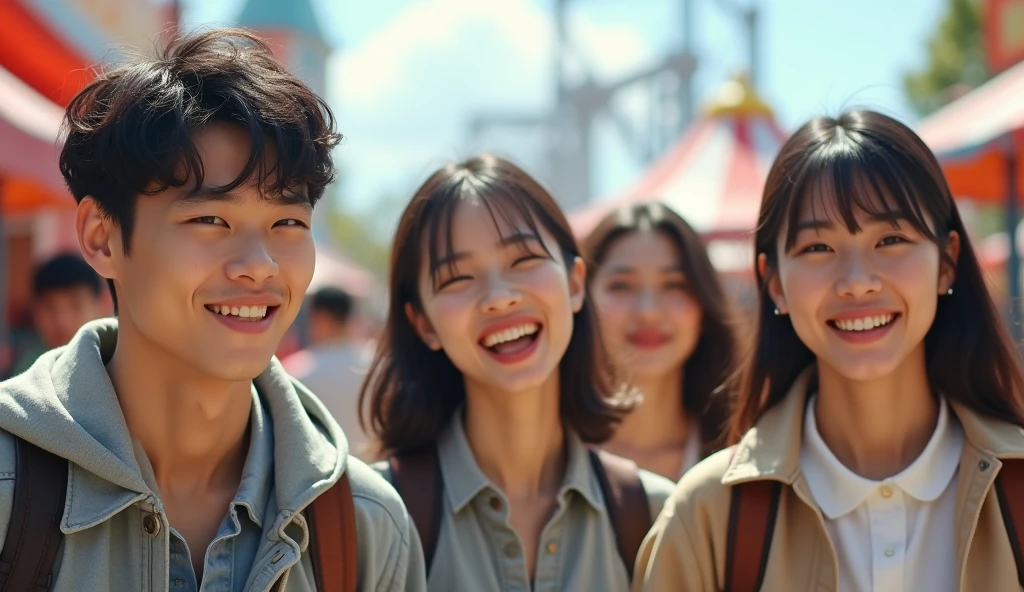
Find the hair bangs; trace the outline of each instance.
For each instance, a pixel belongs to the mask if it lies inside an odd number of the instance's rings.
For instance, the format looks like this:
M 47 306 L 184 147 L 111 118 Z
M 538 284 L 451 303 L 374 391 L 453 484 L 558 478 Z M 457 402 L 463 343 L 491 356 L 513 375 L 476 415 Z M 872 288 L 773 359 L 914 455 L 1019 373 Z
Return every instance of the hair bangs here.
M 457 273 L 458 261 L 453 240 L 453 221 L 458 207 L 464 203 L 477 201 L 485 207 L 502 242 L 506 244 L 516 244 L 525 252 L 531 251 L 528 241 L 533 238 L 548 257 L 552 256 L 543 239 L 537 220 L 538 212 L 533 212 L 530 206 L 534 202 L 514 188 L 488 179 L 481 175 L 464 174 L 450 188 L 436 194 L 434 207 L 424 213 L 428 247 L 428 270 L 435 288 L 442 267 L 452 274 Z
M 843 227 L 853 234 L 861 232 L 858 214 L 888 222 L 896 228 L 905 222 L 928 239 L 938 243 L 946 224 L 945 220 L 936 220 L 936 215 L 922 208 L 923 197 L 917 189 L 911 173 L 885 151 L 865 143 L 854 143 L 836 147 L 825 144 L 804 158 L 804 162 L 798 164 L 788 199 L 789 206 L 786 217 L 785 249 L 791 248 L 796 240 L 808 202 L 813 223 L 824 222 Z

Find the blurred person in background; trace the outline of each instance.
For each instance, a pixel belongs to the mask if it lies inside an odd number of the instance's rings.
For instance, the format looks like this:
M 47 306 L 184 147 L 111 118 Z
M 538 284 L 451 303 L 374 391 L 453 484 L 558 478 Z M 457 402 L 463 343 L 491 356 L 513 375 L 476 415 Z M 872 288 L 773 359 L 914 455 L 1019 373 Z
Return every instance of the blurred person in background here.
M 78 255 L 68 253 L 58 255 L 40 265 L 34 273 L 31 312 L 34 329 L 38 339 L 29 349 L 19 357 L 13 368 L 13 374 L 18 374 L 28 369 L 39 356 L 46 351 L 67 344 L 85 323 L 109 315 L 110 311 L 102 280 L 98 274 Z
M 641 467 L 674 480 L 720 446 L 727 416 L 726 393 L 716 394 L 733 373 L 736 350 L 728 299 L 699 235 L 680 216 L 659 203 L 626 206 L 607 215 L 583 242 L 591 269 L 590 285 L 603 336 L 630 385 L 637 387 L 643 396 L 642 403 L 627 416 L 604 447 L 614 453 L 636 461 Z
M 354 302 L 352 296 L 342 289 L 328 286 L 320 289 L 310 296 L 307 329 L 311 345 L 283 360 L 283 365 L 288 372 L 318 396 L 343 429 L 348 439 L 351 452 L 367 458 L 367 440 L 359 421 L 359 391 L 372 355 L 368 341 L 356 337 L 353 330 Z

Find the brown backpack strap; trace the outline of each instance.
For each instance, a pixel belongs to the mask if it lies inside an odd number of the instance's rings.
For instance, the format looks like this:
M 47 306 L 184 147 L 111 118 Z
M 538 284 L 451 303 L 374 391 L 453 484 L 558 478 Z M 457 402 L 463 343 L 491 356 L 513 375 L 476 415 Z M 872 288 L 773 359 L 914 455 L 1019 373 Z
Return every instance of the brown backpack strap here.
M 44 592 L 49 589 L 54 578 L 53 568 L 63 535 L 60 526 L 65 507 L 68 472 L 68 461 L 19 438 L 15 438 L 16 454 L 16 477 L 12 512 L 9 527 L 0 556 L 0 592 Z
M 602 450 L 590 450 L 590 456 L 616 536 L 619 553 L 625 565 L 629 579 L 632 580 L 635 560 L 644 539 L 653 524 L 647 496 L 640 478 L 638 467 L 634 462 L 611 454 Z
M 318 592 L 357 592 L 358 574 L 358 539 L 353 495 L 349 478 L 345 472 L 336 484 L 313 501 L 306 513 L 311 530 L 311 557 Z
M 1005 459 L 1003 463 L 995 482 L 996 491 L 1006 531 L 1009 538 L 1016 565 L 1019 583 L 1024 587 L 1024 553 L 1022 553 L 1022 542 L 1024 542 L 1024 459 Z
M 782 488 L 781 481 L 762 480 L 733 485 L 728 528 L 725 581 L 724 592 L 757 592 L 761 587 L 766 570 Z
M 443 480 L 436 448 L 430 447 L 420 452 L 393 456 L 389 458 L 393 486 L 403 500 L 420 536 L 428 577 L 439 540 L 443 510 Z

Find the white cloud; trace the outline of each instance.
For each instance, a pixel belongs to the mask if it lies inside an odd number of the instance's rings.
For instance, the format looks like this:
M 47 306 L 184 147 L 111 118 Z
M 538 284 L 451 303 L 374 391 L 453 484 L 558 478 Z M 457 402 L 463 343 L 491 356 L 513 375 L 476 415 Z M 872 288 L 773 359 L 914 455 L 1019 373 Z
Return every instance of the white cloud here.
M 444 160 L 466 156 L 469 118 L 482 111 L 519 111 L 534 113 L 546 111 L 553 101 L 553 15 L 528 0 L 489 2 L 474 0 L 420 0 L 356 46 L 342 50 L 330 64 L 329 79 L 341 129 L 348 138 L 339 155 L 346 173 L 346 198 L 358 203 L 374 199 L 384 191 L 410 191 L 432 168 Z M 652 59 L 653 50 L 634 28 L 593 22 L 574 14 L 571 23 L 572 34 L 599 78 L 617 77 Z

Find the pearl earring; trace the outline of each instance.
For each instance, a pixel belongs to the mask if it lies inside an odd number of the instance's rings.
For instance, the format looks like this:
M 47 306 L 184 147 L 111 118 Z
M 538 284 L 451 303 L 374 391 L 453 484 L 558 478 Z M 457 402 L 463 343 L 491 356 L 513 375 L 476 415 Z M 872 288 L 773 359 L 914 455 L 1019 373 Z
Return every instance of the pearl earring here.
M 775 308 L 774 309 L 774 315 L 776 316 L 780 316 L 781 314 L 781 312 L 779 308 L 777 307 Z
M 951 287 L 947 289 L 946 294 L 948 295 L 952 295 L 953 293 L 953 288 Z

